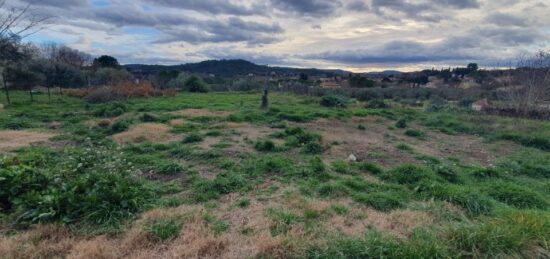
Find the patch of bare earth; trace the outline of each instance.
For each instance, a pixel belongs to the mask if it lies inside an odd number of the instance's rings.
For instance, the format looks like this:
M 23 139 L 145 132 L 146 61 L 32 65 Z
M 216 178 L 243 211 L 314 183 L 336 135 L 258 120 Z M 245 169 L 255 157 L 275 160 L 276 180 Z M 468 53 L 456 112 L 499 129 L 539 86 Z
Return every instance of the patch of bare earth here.
M 154 143 L 167 143 L 178 140 L 179 138 L 177 135 L 170 133 L 170 127 L 164 124 L 150 123 L 145 123 L 143 124 L 138 124 L 133 126 L 127 131 L 120 133 L 116 134 L 112 136 L 113 140 L 119 144 L 137 143 L 138 142 L 148 141 Z
M 188 117 L 225 117 L 231 114 L 231 112 L 223 111 L 211 111 L 204 109 L 185 109 L 183 110 L 175 111 L 169 113 L 172 115 Z
M 494 144 L 485 143 L 481 137 L 470 135 L 448 135 L 415 125 L 416 128 L 420 128 L 427 136 L 426 140 L 421 140 L 403 135 L 404 130 L 387 130 L 393 122 L 381 117 L 371 116 L 363 118 L 354 117 L 347 122 L 331 119 L 322 119 L 306 124 L 294 124 L 319 133 L 323 135 L 323 144 L 332 147 L 324 154 L 325 160 L 345 159 L 352 153 L 360 160 L 369 160 L 377 162 L 386 167 L 404 163 L 420 163 L 414 156 L 418 155 L 428 155 L 439 158 L 456 157 L 467 163 L 472 164 L 486 165 L 490 164 L 499 157 L 513 153 L 516 145 L 509 145 L 505 148 L 494 148 Z M 399 150 L 394 146 L 400 142 L 405 142 L 414 148 L 415 154 Z M 367 130 L 358 130 L 357 125 L 364 125 Z M 339 142 L 335 145 L 330 144 L 334 142 Z
M 31 145 L 37 143 L 46 142 L 55 135 L 48 133 L 40 132 L 24 131 L 26 130 L 20 131 L 8 130 L 6 131 L 0 131 L 0 153 L 6 152 Z

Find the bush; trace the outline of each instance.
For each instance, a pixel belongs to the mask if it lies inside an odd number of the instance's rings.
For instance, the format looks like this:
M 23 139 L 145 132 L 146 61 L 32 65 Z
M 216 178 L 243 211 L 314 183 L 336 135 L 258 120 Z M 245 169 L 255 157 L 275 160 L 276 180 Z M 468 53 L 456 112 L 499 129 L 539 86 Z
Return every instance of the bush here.
M 328 96 L 324 96 L 321 98 L 320 105 L 326 107 L 346 107 L 349 102 L 349 101 L 346 97 L 334 95 L 326 95 Z
M 209 87 L 202 80 L 202 79 L 194 75 L 188 77 L 184 84 L 184 88 L 186 91 L 200 93 L 205 93 L 210 91 Z
M 408 118 L 402 118 L 400 119 L 396 122 L 395 127 L 400 128 L 407 128 L 408 126 L 408 120 L 409 122 Z
M 84 100 L 90 103 L 103 103 L 116 101 L 120 101 L 125 99 L 125 96 L 121 93 L 117 91 L 114 91 L 113 88 L 109 87 L 102 87 L 91 90 L 84 98 Z
M 490 197 L 507 204 L 521 209 L 547 209 L 550 205 L 545 198 L 540 194 L 528 188 L 511 183 L 507 182 L 499 181 L 490 184 L 486 187 L 486 191 Z
M 437 178 L 434 172 L 428 168 L 420 166 L 414 165 L 402 165 L 395 168 L 380 175 L 381 179 L 391 182 L 401 184 L 412 185 L 417 183 L 423 180 L 436 180 Z
M 122 132 L 127 131 L 132 123 L 130 120 L 124 119 L 120 119 L 122 120 L 117 120 L 116 122 L 112 124 L 110 129 L 110 133 L 114 134 Z
M 257 142 L 256 141 L 255 148 L 256 150 L 261 151 L 268 152 L 272 152 L 276 150 L 276 147 L 274 142 L 270 140 L 261 140 Z
M 374 99 L 370 101 L 369 101 L 365 107 L 369 109 L 384 109 L 389 107 L 385 102 L 383 99 Z

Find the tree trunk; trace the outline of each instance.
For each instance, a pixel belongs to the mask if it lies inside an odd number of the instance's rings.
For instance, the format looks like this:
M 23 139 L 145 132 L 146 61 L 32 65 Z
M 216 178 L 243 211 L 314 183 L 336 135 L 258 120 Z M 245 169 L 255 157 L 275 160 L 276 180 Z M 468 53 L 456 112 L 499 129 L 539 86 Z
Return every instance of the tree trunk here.
M 9 104 L 11 104 L 11 102 L 9 92 L 8 86 L 5 79 L 5 75 L 6 74 L 2 73 L 3 84 L 6 97 L 8 105 Z
M 34 102 L 34 97 L 32 91 L 32 86 L 29 90 L 29 91 L 31 102 Z
M 50 86 L 48 86 L 47 89 L 48 97 L 48 101 L 51 101 L 51 99 Z

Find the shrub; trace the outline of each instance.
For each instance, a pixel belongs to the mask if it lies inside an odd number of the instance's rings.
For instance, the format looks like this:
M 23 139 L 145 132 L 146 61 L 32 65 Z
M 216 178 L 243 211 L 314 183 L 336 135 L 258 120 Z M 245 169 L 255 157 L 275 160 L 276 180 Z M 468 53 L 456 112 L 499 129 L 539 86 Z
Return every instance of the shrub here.
M 186 91 L 200 93 L 205 93 L 210 91 L 209 87 L 202 80 L 202 79 L 194 75 L 188 77 L 184 84 L 184 88 Z
M 156 116 L 152 114 L 148 113 L 145 113 L 141 115 L 140 120 L 143 122 L 158 122 L 159 120 L 160 119 Z
M 302 147 L 302 151 L 301 152 L 305 154 L 310 154 L 315 155 L 324 153 L 323 152 L 323 148 L 320 144 L 313 142 L 312 143 L 308 143 Z
M 197 133 L 191 133 L 184 138 L 183 142 L 186 143 L 197 143 L 203 141 L 204 137 Z
M 324 96 L 321 98 L 320 105 L 326 107 L 346 107 L 349 102 L 349 101 L 346 97 L 335 95 L 326 95 L 328 96 Z
M 377 210 L 387 212 L 404 206 L 404 204 L 401 197 L 393 193 L 387 192 L 379 192 L 373 193 L 368 194 L 360 193 L 353 196 L 353 201 L 367 205 Z
M 408 118 L 402 118 L 400 119 L 396 122 L 395 127 L 400 128 L 407 128 L 408 126 Z
M 512 206 L 522 209 L 547 209 L 550 205 L 544 197 L 540 194 L 534 191 L 529 188 L 524 187 L 508 182 L 499 181 L 494 183 L 489 184 L 486 188 L 488 195 L 497 200 Z
M 103 103 L 116 101 L 120 101 L 125 99 L 124 95 L 110 87 L 101 87 L 89 91 L 84 98 L 87 102 L 92 103 Z
M 405 131 L 405 135 L 412 137 L 418 138 L 419 139 L 423 139 L 425 138 L 425 134 L 422 132 L 418 130 L 412 129 L 410 129 Z
M 176 238 L 179 234 L 181 230 L 182 226 L 181 222 L 175 219 L 158 219 L 145 225 L 145 230 L 147 233 L 150 240 L 157 241 L 167 241 Z
M 374 100 L 370 100 L 365 107 L 371 109 L 384 109 L 389 107 L 385 102 L 383 99 L 372 99 Z
M 274 142 L 270 140 L 261 140 L 255 143 L 255 149 L 259 151 L 272 152 L 276 150 L 276 147 Z
M 129 128 L 132 123 L 130 120 L 125 119 L 121 119 L 119 120 L 118 120 L 114 123 L 111 125 L 110 132 L 111 133 L 113 134 L 123 132 L 129 129 Z
M 434 180 L 437 178 L 434 172 L 428 168 L 420 166 L 414 165 L 402 165 L 395 168 L 380 175 L 381 179 L 394 183 L 410 185 L 415 184 L 423 180 Z

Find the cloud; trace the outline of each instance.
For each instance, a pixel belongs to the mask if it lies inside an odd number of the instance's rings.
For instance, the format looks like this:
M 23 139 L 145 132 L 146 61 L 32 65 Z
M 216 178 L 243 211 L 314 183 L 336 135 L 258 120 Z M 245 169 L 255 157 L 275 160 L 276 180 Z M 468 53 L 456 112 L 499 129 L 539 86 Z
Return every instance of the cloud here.
M 186 10 L 190 10 L 207 13 L 214 14 L 250 15 L 257 14 L 265 9 L 265 5 L 257 4 L 257 3 L 250 5 L 241 4 L 237 4 L 227 0 L 159 0 L 145 0 L 145 2 L 152 4 L 158 4 L 162 5 L 166 7 L 175 8 L 181 8 Z
M 372 0 L 372 9 L 374 13 L 390 18 L 396 19 L 395 12 L 404 14 L 406 18 L 431 22 L 438 22 L 447 17 L 442 14 L 458 9 L 458 10 L 463 9 L 477 8 L 481 6 L 476 0 L 438 0 L 418 1 L 396 0 Z
M 276 8 L 282 11 L 300 15 L 310 16 L 317 17 L 324 16 L 332 14 L 342 7 L 342 3 L 338 0 L 302 0 L 298 1 L 292 0 L 270 0 L 271 4 Z
M 509 14 L 497 12 L 486 17 L 485 21 L 491 24 L 493 24 L 499 26 L 518 26 L 520 27 L 527 26 L 529 22 L 528 23 L 528 18 L 524 17 L 520 17 Z

